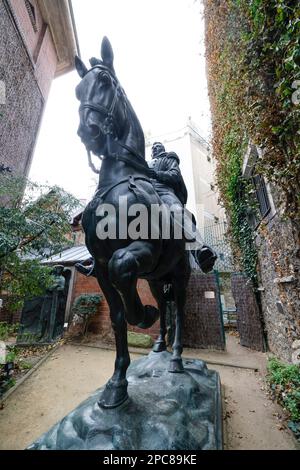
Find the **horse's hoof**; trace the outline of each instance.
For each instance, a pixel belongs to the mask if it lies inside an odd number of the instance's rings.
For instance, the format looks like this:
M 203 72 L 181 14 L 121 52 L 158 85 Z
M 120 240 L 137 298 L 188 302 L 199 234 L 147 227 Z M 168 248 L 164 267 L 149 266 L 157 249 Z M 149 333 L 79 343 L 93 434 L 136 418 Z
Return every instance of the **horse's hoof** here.
M 168 372 L 173 373 L 184 373 L 184 369 L 181 357 L 180 359 L 172 359 L 170 360 Z
M 153 348 L 153 352 L 158 353 L 165 351 L 166 351 L 167 348 L 166 343 L 164 340 L 157 340 L 154 344 Z
M 137 326 L 142 329 L 147 329 L 151 327 L 159 318 L 160 314 L 158 309 L 152 306 L 148 305 L 147 305 L 145 306 L 144 307 L 145 313 L 145 317 L 143 322 L 139 323 Z
M 129 398 L 127 393 L 128 381 L 125 379 L 119 382 L 114 382 L 111 380 L 107 383 L 105 388 L 98 402 L 99 407 L 106 409 L 116 408 L 123 404 Z

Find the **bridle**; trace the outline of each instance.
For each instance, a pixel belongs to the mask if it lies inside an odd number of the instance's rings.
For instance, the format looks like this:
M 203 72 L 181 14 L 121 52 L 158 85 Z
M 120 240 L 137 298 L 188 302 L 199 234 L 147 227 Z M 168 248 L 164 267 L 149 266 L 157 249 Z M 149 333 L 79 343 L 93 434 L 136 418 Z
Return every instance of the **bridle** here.
M 116 131 L 117 135 L 120 130 L 120 126 L 115 118 L 114 113 L 118 97 L 123 99 L 125 114 L 125 118 L 128 118 L 126 103 L 126 94 L 115 76 L 113 76 L 111 70 L 103 65 L 96 65 L 89 71 L 96 69 L 104 70 L 109 73 L 115 84 L 115 91 L 110 106 L 107 108 L 99 104 L 95 104 L 87 102 L 81 103 L 79 111 L 87 109 L 95 111 L 105 118 L 101 127 L 101 131 L 106 136 L 108 149 L 111 147 L 110 142 Z M 111 157 L 124 162 L 139 170 L 147 173 L 149 169 L 145 159 L 132 148 L 116 140 L 115 142 L 122 148 L 126 149 L 128 151 L 138 159 L 138 161 L 133 161 L 129 157 L 112 153 L 108 150 L 109 157 Z M 86 147 L 88 155 L 89 166 L 95 173 L 100 174 L 93 164 L 90 150 Z
M 81 103 L 79 110 L 87 109 L 98 112 L 100 114 L 105 116 L 102 132 L 106 135 L 114 135 L 114 127 L 116 130 L 120 130 L 117 121 L 115 120 L 114 113 L 118 97 L 123 97 L 125 105 L 125 93 L 123 89 L 116 78 L 117 77 L 112 77 L 115 84 L 116 85 L 114 94 L 110 105 L 107 110 L 107 108 L 99 104 L 95 104 L 87 102 Z M 107 67 L 98 65 L 93 67 L 90 71 L 97 69 L 104 70 L 110 73 L 111 77 L 111 71 Z M 126 105 L 125 107 L 125 114 L 127 118 Z

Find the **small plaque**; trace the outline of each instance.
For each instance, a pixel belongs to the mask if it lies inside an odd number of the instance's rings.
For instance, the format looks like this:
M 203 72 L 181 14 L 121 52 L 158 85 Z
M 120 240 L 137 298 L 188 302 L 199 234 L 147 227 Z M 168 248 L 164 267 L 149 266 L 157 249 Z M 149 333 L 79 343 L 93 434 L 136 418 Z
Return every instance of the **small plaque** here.
M 206 291 L 205 294 L 205 299 L 214 299 L 215 297 L 215 292 L 213 291 Z

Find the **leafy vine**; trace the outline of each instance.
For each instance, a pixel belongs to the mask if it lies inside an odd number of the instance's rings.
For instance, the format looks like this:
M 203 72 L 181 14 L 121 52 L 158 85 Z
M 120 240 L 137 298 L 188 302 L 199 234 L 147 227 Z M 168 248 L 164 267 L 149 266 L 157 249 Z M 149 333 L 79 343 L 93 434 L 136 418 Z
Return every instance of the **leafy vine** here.
M 269 181 L 276 188 L 276 196 L 282 211 L 293 223 L 295 227 L 299 227 L 300 187 L 300 134 L 299 130 L 300 106 L 300 66 L 300 6 L 297 0 L 205 0 L 206 38 L 209 89 L 213 120 L 213 143 L 215 156 L 217 160 L 217 177 L 220 194 L 229 218 L 231 229 L 230 234 L 243 269 L 256 284 L 257 278 L 256 271 L 257 255 L 252 230 L 248 221 L 247 212 L 250 202 L 250 187 L 242 176 L 243 157 L 249 140 L 263 149 L 263 156 L 258 162 L 257 171 Z

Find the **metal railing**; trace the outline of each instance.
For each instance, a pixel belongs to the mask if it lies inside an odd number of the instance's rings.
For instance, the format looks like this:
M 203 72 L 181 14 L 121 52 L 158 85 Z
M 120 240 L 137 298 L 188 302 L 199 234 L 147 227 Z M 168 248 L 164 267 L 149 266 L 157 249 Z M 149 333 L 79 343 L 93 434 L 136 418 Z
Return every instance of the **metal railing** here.
M 226 235 L 228 227 L 227 223 L 224 221 L 204 226 L 204 242 L 216 251 L 218 256 L 218 259 L 215 265 L 215 270 L 222 272 L 232 272 L 234 269 L 232 254 L 229 242 Z

